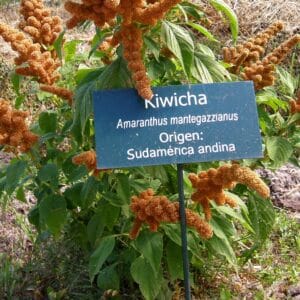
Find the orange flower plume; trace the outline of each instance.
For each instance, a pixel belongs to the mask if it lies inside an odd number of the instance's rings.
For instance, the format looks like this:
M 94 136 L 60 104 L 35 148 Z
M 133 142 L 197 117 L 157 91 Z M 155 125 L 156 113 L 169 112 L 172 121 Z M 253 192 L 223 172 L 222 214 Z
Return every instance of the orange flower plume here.
M 171 202 L 167 197 L 163 196 L 155 196 L 153 189 L 149 189 L 139 194 L 139 196 L 132 196 L 131 203 L 130 207 L 135 216 L 134 224 L 130 233 L 130 238 L 135 239 L 138 235 L 141 227 L 144 222 L 149 225 L 151 231 L 156 231 L 161 223 L 176 223 L 180 221 L 179 210 L 179 202 Z M 195 228 L 198 233 L 202 238 L 206 239 L 211 237 L 213 233 L 212 229 L 208 223 L 200 218 L 197 214 L 189 209 L 186 209 L 186 222 L 189 227 Z
M 29 114 L 28 112 L 20 111 L 13 109 L 8 101 L 0 98 L 0 144 L 9 146 L 15 149 L 20 152 L 25 152 L 29 151 L 32 146 L 37 142 L 38 136 L 32 133 L 29 129 L 25 121 Z
M 65 88 L 52 85 L 40 85 L 40 89 L 43 91 L 45 91 L 58 96 L 68 101 L 69 105 L 72 105 L 74 94 L 73 92 Z
M 82 21 L 89 20 L 94 22 L 96 26 L 103 28 L 108 24 L 112 24 L 117 16 L 121 16 L 122 22 L 119 31 L 115 32 L 112 38 L 111 46 L 115 47 L 118 43 L 122 43 L 124 48 L 124 56 L 128 63 L 128 67 L 132 74 L 132 77 L 135 82 L 135 86 L 140 96 L 145 99 L 150 99 L 154 96 L 151 90 L 150 83 L 142 57 L 142 50 L 143 46 L 142 31 L 138 24 L 147 25 L 155 25 L 157 21 L 163 18 L 170 9 L 182 0 L 165 0 L 155 1 L 133 0 L 82 0 L 82 3 L 68 1 L 64 4 L 66 9 L 72 16 L 67 23 L 67 28 L 72 28 Z
M 21 32 L 5 24 L 0 22 L 0 36 L 2 36 L 5 41 L 10 43 L 13 50 L 19 53 L 19 56 L 14 60 L 17 66 L 22 64 L 26 62 L 29 66 L 20 67 L 16 68 L 16 72 L 21 75 L 26 76 L 30 76 L 37 77 L 39 82 L 52 85 L 55 81 L 59 79 L 59 75 L 56 71 L 60 64 L 56 59 L 53 59 L 50 51 L 43 51 L 42 53 L 42 48 L 40 44 L 34 43 Z
M 232 189 L 238 182 L 246 185 L 250 188 L 255 190 L 258 194 L 264 198 L 269 197 L 270 193 L 269 189 L 264 182 L 260 179 L 256 173 L 247 167 L 243 167 L 237 164 L 231 165 L 224 165 L 216 169 L 211 168 L 207 171 L 202 171 L 197 175 L 192 173 L 188 176 L 193 186 L 196 190 L 192 195 L 192 200 L 199 203 L 202 207 L 204 211 L 206 220 L 211 220 L 211 211 L 209 201 L 214 200 L 218 206 L 227 204 L 232 207 L 237 205 L 234 199 L 231 198 L 225 194 L 224 189 Z
M 51 16 L 51 10 L 44 7 L 42 0 L 22 0 L 20 4 L 20 12 L 23 18 L 19 24 L 19 28 L 25 32 L 30 35 L 34 43 L 42 44 L 47 46 L 52 45 L 62 31 L 62 21 L 60 17 L 56 16 Z
M 90 151 L 83 152 L 77 155 L 72 158 L 72 162 L 77 165 L 85 165 L 86 167 L 89 171 L 93 171 L 93 175 L 96 176 L 99 174 L 100 170 L 97 169 L 97 167 L 96 152 L 93 150 L 88 150 Z
M 59 16 L 52 16 L 51 10 L 44 7 L 42 0 L 22 0 L 20 4 L 20 11 L 22 18 L 19 24 L 19 30 L 11 27 L 4 23 L 0 22 L 0 36 L 7 42 L 11 44 L 12 49 L 20 55 L 15 59 L 16 69 L 16 73 L 23 76 L 35 77 L 39 83 L 42 83 L 41 89 L 54 94 L 67 100 L 71 106 L 73 95 L 71 91 L 53 85 L 60 77 L 58 70 L 61 64 L 53 47 L 54 42 L 62 31 L 62 22 Z M 23 66 L 24 62 L 27 65 Z
M 266 29 L 244 43 L 240 44 L 235 47 L 223 47 L 223 56 L 225 62 L 233 64 L 235 66 L 231 70 L 232 73 L 238 74 L 241 67 L 249 66 L 253 63 L 257 62 L 264 53 L 265 51 L 265 47 L 270 40 L 275 36 L 284 28 L 284 24 L 280 21 L 273 24 Z

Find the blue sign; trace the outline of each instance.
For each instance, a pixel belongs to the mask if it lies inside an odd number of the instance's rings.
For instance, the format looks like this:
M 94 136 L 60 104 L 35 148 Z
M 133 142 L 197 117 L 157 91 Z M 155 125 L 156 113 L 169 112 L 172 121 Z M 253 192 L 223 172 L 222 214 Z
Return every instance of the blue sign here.
M 188 85 L 160 87 L 153 88 L 154 96 L 151 101 L 146 101 L 140 98 L 135 89 L 123 89 L 98 91 L 94 93 L 94 105 L 96 148 L 99 169 L 197 162 L 262 157 L 262 148 L 253 83 L 244 81 L 240 82 Z

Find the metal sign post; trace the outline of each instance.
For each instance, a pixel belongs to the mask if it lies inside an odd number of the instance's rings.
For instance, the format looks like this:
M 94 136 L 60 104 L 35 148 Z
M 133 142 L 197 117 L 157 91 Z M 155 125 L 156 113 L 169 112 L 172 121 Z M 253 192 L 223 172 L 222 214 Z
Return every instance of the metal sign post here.
M 183 176 L 183 165 L 181 164 L 177 164 L 177 169 L 178 187 L 180 214 L 181 235 L 182 247 L 183 268 L 184 276 L 185 298 L 185 300 L 191 300 L 191 293 L 189 275 L 189 259 L 188 255 L 187 238 L 186 217 L 185 212 L 185 206 Z

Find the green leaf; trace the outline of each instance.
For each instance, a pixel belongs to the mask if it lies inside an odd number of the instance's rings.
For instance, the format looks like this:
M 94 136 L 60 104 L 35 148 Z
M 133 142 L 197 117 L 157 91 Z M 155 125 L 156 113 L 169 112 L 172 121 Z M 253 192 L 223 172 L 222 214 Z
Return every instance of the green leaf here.
M 146 300 L 154 300 L 159 292 L 162 282 L 162 276 L 161 272 L 155 272 L 148 261 L 144 258 L 145 257 L 140 256 L 132 263 L 131 268 L 131 274 L 135 282 L 137 282 L 142 293 Z
M 236 42 L 238 36 L 239 28 L 238 19 L 235 13 L 234 12 L 224 1 L 220 0 L 209 0 L 210 4 L 218 11 L 220 11 L 228 18 L 232 35 L 234 42 Z
M 18 187 L 20 179 L 21 179 L 27 167 L 27 162 L 23 161 L 18 161 L 11 163 L 8 167 L 6 171 L 5 191 L 10 195 L 14 192 L 14 190 Z
M 37 229 L 41 229 L 39 228 L 40 226 L 40 215 L 38 206 L 34 206 L 29 212 L 28 215 L 28 219 L 30 223 L 34 225 Z
M 11 80 L 14 90 L 18 96 L 20 92 L 20 85 L 22 76 L 14 72 L 12 72 L 10 76 Z
M 214 209 L 218 211 L 219 212 L 232 217 L 236 219 L 241 222 L 242 226 L 243 225 L 247 222 L 246 221 L 242 215 L 241 216 L 240 212 L 235 209 L 230 207 L 231 206 L 219 206 L 215 204 L 213 204 Z
M 64 45 L 64 56 L 65 62 L 68 62 L 74 60 L 76 52 L 77 45 L 81 43 L 83 41 L 77 40 L 73 40 L 66 42 Z
M 103 225 L 101 214 L 97 213 L 91 218 L 87 226 L 87 234 L 89 242 L 94 246 L 97 242 L 97 240 L 101 238 L 104 230 L 104 223 Z
M 84 184 L 83 182 L 79 182 L 70 187 L 65 190 L 64 195 L 68 201 L 68 205 L 70 202 L 72 208 L 81 207 L 82 207 L 82 203 L 81 192 Z
M 126 204 L 127 203 L 124 203 L 122 199 L 115 193 L 113 192 L 108 191 L 103 194 L 103 198 L 107 200 L 111 205 L 118 207 L 120 207 Z
M 230 79 L 230 75 L 226 69 L 221 65 L 209 51 L 211 50 L 201 46 L 201 50 L 195 52 L 195 57 L 194 64 L 191 69 L 192 75 L 197 81 L 205 83 L 219 82 L 223 82 Z
M 154 271 L 157 273 L 160 267 L 161 260 L 163 251 L 163 243 L 162 234 L 157 232 L 158 233 L 151 232 L 147 230 L 143 230 L 138 237 L 134 242 L 134 244 L 136 248 L 145 258 L 150 264 Z
M 292 117 L 291 115 L 287 121 L 287 126 L 290 126 L 295 123 L 299 121 L 300 119 L 300 113 L 296 113 L 292 115 Z
M 114 206 L 104 199 L 101 199 L 101 200 L 97 209 L 97 212 L 100 216 L 101 214 L 101 221 L 105 227 L 106 226 L 109 230 L 112 230 L 114 225 L 116 224 L 120 214 L 120 207 Z
M 20 108 L 22 104 L 26 98 L 24 94 L 20 95 L 18 95 L 15 100 L 15 107 L 16 109 L 20 109 Z
M 124 204 L 129 204 L 130 202 L 130 186 L 128 176 L 124 174 L 117 174 L 117 180 L 118 180 L 116 189 L 118 197 L 121 199 Z
M 42 199 L 39 205 L 39 211 L 41 220 L 46 224 L 49 229 L 54 235 L 58 235 L 65 223 L 67 219 L 67 210 L 65 198 L 59 195 L 49 195 Z
M 218 40 L 214 37 L 212 33 L 211 33 L 204 27 L 198 24 L 191 22 L 189 22 L 188 25 L 202 34 L 210 40 L 216 42 L 218 42 Z
M 161 36 L 162 40 L 168 49 L 173 52 L 180 62 L 186 74 L 190 74 L 191 68 L 193 64 L 194 60 L 194 43 L 192 38 L 188 31 L 181 26 L 172 23 L 167 21 L 163 21 L 162 23 Z
M 154 56 L 157 61 L 158 62 L 159 62 L 160 48 L 158 43 L 151 38 L 146 36 L 142 39 L 144 39 L 144 43 L 149 50 Z
M 272 204 L 269 200 L 263 199 L 257 195 L 251 194 L 247 203 L 249 211 L 249 217 L 251 221 L 252 228 L 254 229 L 256 243 L 263 243 L 270 233 L 275 220 L 275 214 L 274 209 Z
M 180 225 L 178 224 L 162 224 L 161 226 L 165 232 L 165 233 L 168 237 L 168 238 L 178 245 L 181 246 L 181 240 L 180 229 Z
M 41 183 L 44 183 L 51 186 L 56 187 L 58 186 L 59 180 L 59 171 L 56 164 L 48 164 L 44 166 L 39 170 L 37 177 Z
M 166 258 L 168 266 L 168 269 L 172 280 L 183 279 L 183 269 L 182 254 L 181 247 L 169 240 L 166 246 Z
M 81 191 L 80 195 L 82 203 L 82 207 L 84 208 L 88 208 L 96 199 L 99 183 L 98 182 L 94 177 L 95 176 L 90 176 L 84 184 Z
M 274 136 L 272 137 L 266 137 L 266 147 L 268 154 L 270 158 L 273 162 L 273 167 L 279 167 L 288 161 L 293 152 L 293 148 L 291 144 L 285 139 L 281 137 L 278 137 Z
M 87 175 L 88 171 L 86 167 L 82 165 L 78 166 L 78 165 L 73 164 L 72 159 L 74 155 L 73 153 L 72 155 L 65 160 L 62 165 L 62 169 L 69 182 L 72 182 L 77 181 L 83 177 Z
M 98 274 L 104 263 L 113 250 L 115 245 L 115 237 L 113 236 L 107 236 L 103 238 L 102 238 L 97 248 L 92 254 L 90 257 L 89 262 L 89 272 L 91 281 L 92 283 L 94 279 L 97 274 Z
M 86 82 L 78 87 L 75 93 L 75 104 L 74 121 L 72 126 L 74 132 L 80 130 L 81 134 L 84 135 L 85 129 L 87 122 L 91 115 L 93 111 L 93 104 L 92 93 L 97 90 L 117 88 L 126 87 L 131 87 L 132 85 L 131 75 L 127 68 L 127 65 L 125 61 L 121 56 L 110 65 L 106 66 L 97 77 L 90 81 Z
M 118 272 L 116 269 L 116 264 L 114 264 L 112 265 L 107 267 L 100 271 L 97 278 L 97 286 L 101 289 L 105 291 L 106 290 L 111 290 L 109 289 L 115 290 L 119 290 L 120 286 L 120 280 Z
M 229 237 L 233 236 L 235 233 L 234 227 L 233 226 L 231 222 L 229 221 L 224 217 L 218 216 L 214 216 L 211 221 L 211 223 L 210 223 L 213 229 L 214 234 L 221 239 L 226 239 Z
M 55 112 L 42 112 L 39 116 L 39 125 L 43 133 L 51 133 L 56 131 L 57 125 L 57 113 Z
M 191 16 L 195 19 L 198 20 L 205 16 L 203 12 L 198 8 L 200 8 L 199 5 L 196 5 L 188 2 L 184 2 L 181 4 L 177 6 L 186 13 L 183 13 Z
M 62 50 L 63 46 L 64 38 L 65 31 L 61 32 L 60 34 L 53 44 L 55 50 L 57 54 L 61 61 L 62 59 Z
M 213 235 L 213 237 L 207 241 L 205 242 L 207 246 L 211 251 L 216 253 L 226 258 L 228 262 L 234 266 L 236 266 L 236 257 L 234 252 L 227 238 L 220 238 L 216 235 Z
M 166 72 L 164 64 L 154 59 L 149 62 L 148 71 L 149 77 L 153 80 L 155 80 L 161 78 L 165 75 Z
M 26 198 L 25 193 L 23 187 L 21 187 L 17 190 L 16 194 L 16 198 L 20 201 L 24 203 L 26 203 Z

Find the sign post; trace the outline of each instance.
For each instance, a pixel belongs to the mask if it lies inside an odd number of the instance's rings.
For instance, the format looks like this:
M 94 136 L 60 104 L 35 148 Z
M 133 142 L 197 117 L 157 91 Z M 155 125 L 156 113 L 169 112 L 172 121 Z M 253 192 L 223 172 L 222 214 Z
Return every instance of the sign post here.
M 126 168 L 138 166 L 172 164 L 177 164 L 177 168 L 180 210 L 182 249 L 185 291 L 185 299 L 191 300 L 189 276 L 189 268 L 183 183 L 183 164 L 185 163 L 262 157 L 262 148 L 253 83 L 244 81 L 238 82 L 157 87 L 153 88 L 154 96 L 151 101 L 143 101 L 134 89 L 105 90 L 94 92 L 94 104 L 96 149 L 98 161 L 97 169 Z
M 189 259 L 188 255 L 187 234 L 186 222 L 184 194 L 183 175 L 183 165 L 181 164 L 177 164 L 177 174 L 178 184 L 179 204 L 180 216 L 181 236 L 182 248 L 183 270 L 184 278 L 185 296 L 185 300 L 191 300 L 191 293 L 189 275 Z

